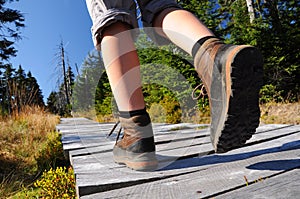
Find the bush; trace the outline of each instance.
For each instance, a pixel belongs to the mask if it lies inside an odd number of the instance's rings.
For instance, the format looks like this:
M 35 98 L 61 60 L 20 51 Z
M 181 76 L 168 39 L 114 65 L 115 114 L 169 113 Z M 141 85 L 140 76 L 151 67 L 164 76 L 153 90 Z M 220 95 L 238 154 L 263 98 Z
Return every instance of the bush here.
M 38 169 L 40 172 L 54 168 L 61 166 L 69 166 L 69 162 L 66 159 L 64 155 L 61 139 L 61 134 L 58 133 L 58 132 L 48 133 L 47 141 L 45 145 L 40 151 L 36 159 L 38 167 Z
M 97 113 L 97 115 L 108 115 L 112 114 L 112 96 L 109 96 L 105 98 L 100 102 L 100 101 L 101 100 L 97 101 L 96 100 L 95 109 Z
M 40 189 L 40 191 L 39 196 L 43 198 L 56 198 L 67 199 L 76 198 L 75 180 L 74 173 L 72 168 L 66 169 L 66 167 L 57 167 L 55 170 L 51 168 L 49 171 L 43 173 L 43 174 L 40 180 L 39 180 L 34 183 L 35 187 Z
M 278 102 L 283 102 L 284 100 L 282 96 L 282 92 L 277 90 L 276 86 L 275 86 L 271 84 L 267 84 L 269 85 L 265 85 L 261 88 L 260 93 L 261 97 L 260 98 L 260 103 Z
M 152 122 L 173 123 L 173 124 L 180 123 L 182 114 L 181 108 L 179 103 L 176 99 L 169 96 L 165 96 L 159 103 L 152 103 L 150 108 L 149 111 L 150 117 L 151 115 Z
M 61 139 L 61 135 L 57 132 L 52 132 L 47 135 L 47 141 L 39 152 L 37 157 L 35 157 L 38 168 L 38 176 L 43 171 L 41 178 L 34 183 L 34 187 L 24 187 L 22 191 L 18 193 L 11 198 L 58 198 L 67 199 L 76 197 L 75 180 L 74 174 L 72 168 L 66 169 L 69 165 L 69 162 L 65 159 L 62 146 Z

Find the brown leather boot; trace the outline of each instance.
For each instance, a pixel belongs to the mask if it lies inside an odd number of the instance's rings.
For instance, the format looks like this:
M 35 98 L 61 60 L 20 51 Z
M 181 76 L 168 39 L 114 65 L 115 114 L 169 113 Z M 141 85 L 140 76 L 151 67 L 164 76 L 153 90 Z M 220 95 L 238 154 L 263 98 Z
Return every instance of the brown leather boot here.
M 129 118 L 124 118 L 120 117 L 119 119 L 124 132 L 123 138 L 115 144 L 113 151 L 114 161 L 117 163 L 124 164 L 128 167 L 135 170 L 144 171 L 153 170 L 157 168 L 158 162 L 156 158 L 155 151 L 155 146 L 153 134 L 152 126 L 150 118 L 148 114 L 143 114 L 145 115 L 140 115 Z
M 259 104 L 259 91 L 262 84 L 263 72 L 263 59 L 261 53 L 254 47 L 247 45 L 227 45 L 216 38 L 210 38 L 203 43 L 195 55 L 194 61 L 194 65 L 208 93 L 211 113 L 211 140 L 216 152 L 226 152 L 232 149 L 242 146 L 255 132 L 259 124 L 260 113 Z

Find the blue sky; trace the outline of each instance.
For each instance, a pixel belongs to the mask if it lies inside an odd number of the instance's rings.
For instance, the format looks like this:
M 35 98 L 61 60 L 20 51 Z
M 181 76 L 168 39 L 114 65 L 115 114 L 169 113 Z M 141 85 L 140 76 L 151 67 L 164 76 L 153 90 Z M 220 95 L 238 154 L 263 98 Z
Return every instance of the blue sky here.
M 56 55 L 59 51 L 58 46 L 63 39 L 67 58 L 68 57 L 70 65 L 74 68 L 73 72 L 75 73 L 75 63 L 80 66 L 89 52 L 94 50 L 90 29 L 92 24 L 86 7 L 85 0 L 21 0 L 18 2 L 7 4 L 7 7 L 19 10 L 20 12 L 24 14 L 26 27 L 22 29 L 22 35 L 23 39 L 17 42 L 16 47 L 18 51 L 17 56 L 10 59 L 10 61 L 15 69 L 21 64 L 26 72 L 30 71 L 37 80 L 42 90 L 44 96 L 45 102 L 51 91 L 56 89 L 57 87 L 56 81 L 58 76 L 56 68 L 58 63 Z

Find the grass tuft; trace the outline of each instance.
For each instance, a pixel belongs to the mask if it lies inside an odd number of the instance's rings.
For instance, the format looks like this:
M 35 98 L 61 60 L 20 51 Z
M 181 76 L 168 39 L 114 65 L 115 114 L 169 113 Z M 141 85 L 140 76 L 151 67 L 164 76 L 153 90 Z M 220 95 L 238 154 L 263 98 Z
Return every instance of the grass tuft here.
M 276 103 L 273 102 L 261 105 L 261 123 L 266 124 L 300 124 L 300 102 L 296 103 Z
M 44 109 L 37 107 L 25 107 L 19 112 L 5 117 L 0 115 L 0 193 L 0 198 L 2 197 L 6 198 L 15 192 L 30 184 L 37 177 L 38 167 L 35 156 L 36 158 L 39 154 L 40 150 L 46 143 L 48 135 L 54 132 L 55 128 L 59 121 L 59 117 L 48 113 Z

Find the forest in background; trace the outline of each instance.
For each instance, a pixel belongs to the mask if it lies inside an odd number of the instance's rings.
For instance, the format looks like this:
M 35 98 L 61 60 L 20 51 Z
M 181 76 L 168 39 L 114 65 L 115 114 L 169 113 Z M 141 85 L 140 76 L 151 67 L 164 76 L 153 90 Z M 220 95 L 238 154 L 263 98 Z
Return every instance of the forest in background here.
M 299 24 L 300 0 L 284 1 L 274 0 L 270 1 L 260 0 L 177 0 L 183 8 L 191 11 L 219 37 L 224 39 L 225 43 L 254 45 L 260 49 L 264 57 L 264 84 L 260 93 L 260 103 L 277 102 L 298 102 L 300 93 L 299 82 L 300 76 L 299 61 L 300 29 Z M 151 113 L 171 123 L 179 122 L 182 115 L 183 104 L 189 100 L 187 97 L 200 82 L 194 70 L 191 58 L 180 49 L 173 45 L 162 46 L 158 47 L 142 32 L 136 43 L 142 68 L 143 77 L 146 83 L 150 78 L 153 83 L 143 85 L 143 89 L 147 106 Z M 93 51 L 88 55 L 83 64 L 80 71 L 76 77 L 69 66 L 63 66 L 62 79 L 57 91 L 53 91 L 48 97 L 47 104 L 48 109 L 54 113 L 64 116 L 71 115 L 71 110 L 81 112 L 95 109 L 97 114 L 100 118 L 113 112 L 113 99 L 100 52 Z M 1 113 L 7 114 L 14 110 L 19 110 L 20 106 L 33 104 L 44 105 L 40 100 L 42 96 L 41 91 L 29 71 L 26 75 L 21 66 L 16 70 L 9 62 L 9 58 L 16 55 L 17 50 L 14 45 L 20 37 L 20 32 L 25 24 L 23 15 L 18 11 L 8 9 L 3 5 L 9 1 L 2 0 L 0 4 L 1 16 L 1 31 L 6 33 L 0 36 L 0 83 L 1 91 L 0 95 Z M 196 107 L 202 111 L 209 112 L 207 95 L 196 102 Z M 188 84 L 176 81 L 177 74 L 181 74 Z M 157 113 L 161 108 L 165 109 L 165 115 Z M 150 68 L 156 69 L 155 73 L 147 74 Z M 173 84 L 164 85 L 160 82 L 172 82 Z M 158 66 L 166 66 L 158 70 Z M 64 55 L 62 46 L 62 61 Z M 175 74 L 165 76 L 160 74 Z M 190 109 L 195 107 L 186 107 Z
M 282 103 L 298 102 L 300 97 L 300 89 L 299 85 L 300 73 L 299 49 L 300 41 L 299 15 L 300 13 L 300 1 L 249 1 L 243 0 L 229 1 L 214 0 L 208 1 L 195 0 L 187 1 L 182 0 L 178 3 L 186 9 L 191 11 L 200 19 L 219 37 L 223 39 L 226 43 L 239 44 L 249 44 L 258 47 L 264 55 L 264 84 L 260 92 L 260 103 L 263 104 L 271 102 Z M 189 100 L 186 98 L 200 82 L 192 64 L 192 58 L 180 49 L 173 45 L 162 46 L 158 47 L 142 32 L 136 43 L 141 64 L 143 81 L 148 83 L 150 78 L 153 83 L 150 84 L 144 83 L 143 88 L 146 104 L 151 114 L 156 116 L 155 119 L 163 116 L 157 112 L 163 107 L 165 110 L 164 120 L 173 123 L 180 122 L 183 113 L 181 109 L 183 104 Z M 80 74 L 75 80 L 73 95 L 73 109 L 76 111 L 88 110 L 92 107 L 96 108 L 96 113 L 99 117 L 112 113 L 113 98 L 105 71 L 100 52 L 90 52 L 83 65 Z M 209 112 L 208 101 L 207 95 L 197 101 L 197 109 L 205 112 Z M 189 85 L 188 89 L 183 89 L 186 82 L 180 81 L 176 81 L 176 74 L 172 75 L 175 71 L 184 76 Z M 165 82 L 172 82 L 172 85 Z

